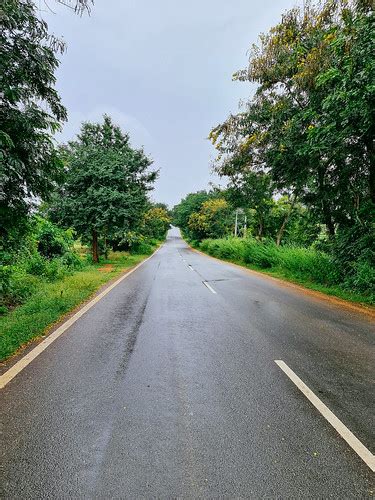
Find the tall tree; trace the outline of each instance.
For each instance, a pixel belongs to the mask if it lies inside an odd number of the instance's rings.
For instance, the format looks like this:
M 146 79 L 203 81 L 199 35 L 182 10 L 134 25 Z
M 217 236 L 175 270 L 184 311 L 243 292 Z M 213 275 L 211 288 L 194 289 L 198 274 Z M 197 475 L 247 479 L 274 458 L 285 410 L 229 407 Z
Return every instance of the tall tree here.
M 62 174 L 62 164 L 56 152 L 51 136 L 59 127 L 60 123 L 66 119 L 66 111 L 55 88 L 55 71 L 58 65 L 56 54 L 62 47 L 59 41 L 49 35 L 46 23 L 37 17 L 34 2 L 30 0 L 3 0 L 1 7 L 0 56 L 1 89 L 0 120 L 0 230 L 3 237 L 13 228 L 24 219 L 30 209 L 31 201 L 38 197 L 47 199 Z
M 104 116 L 103 123 L 84 123 L 76 141 L 69 143 L 64 152 L 66 167 L 66 180 L 51 208 L 51 216 L 63 224 L 73 227 L 79 235 L 87 239 L 91 239 L 94 263 L 99 261 L 98 238 L 104 237 L 109 239 L 119 237 L 127 231 L 135 230 L 142 222 L 143 213 L 147 207 L 147 193 L 151 190 L 158 173 L 149 169 L 152 162 L 144 153 L 142 149 L 133 149 L 129 142 L 129 136 L 117 126 L 113 124 L 109 116 Z
M 326 225 L 329 234 L 333 236 L 338 226 L 352 225 L 357 220 L 370 218 L 371 207 L 365 209 L 374 199 L 375 166 L 374 155 L 375 116 L 373 112 L 375 101 L 375 69 L 374 6 L 371 0 L 336 1 L 327 0 L 321 3 L 307 2 L 304 10 L 296 8 L 286 13 L 279 24 L 260 37 L 260 44 L 252 49 L 248 68 L 238 73 L 235 78 L 259 83 L 257 92 L 239 115 L 230 118 L 211 132 L 211 138 L 219 150 L 218 173 L 231 177 L 245 174 L 249 171 L 268 171 L 278 190 L 286 190 L 306 203 Z

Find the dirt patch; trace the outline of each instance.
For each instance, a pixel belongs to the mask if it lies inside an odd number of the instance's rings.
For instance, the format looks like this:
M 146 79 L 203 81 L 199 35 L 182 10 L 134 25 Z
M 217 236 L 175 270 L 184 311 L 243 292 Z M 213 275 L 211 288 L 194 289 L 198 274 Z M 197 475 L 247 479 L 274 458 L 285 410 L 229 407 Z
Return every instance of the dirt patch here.
M 102 267 L 98 269 L 101 272 L 111 272 L 113 269 L 113 265 L 111 264 L 107 264 Z

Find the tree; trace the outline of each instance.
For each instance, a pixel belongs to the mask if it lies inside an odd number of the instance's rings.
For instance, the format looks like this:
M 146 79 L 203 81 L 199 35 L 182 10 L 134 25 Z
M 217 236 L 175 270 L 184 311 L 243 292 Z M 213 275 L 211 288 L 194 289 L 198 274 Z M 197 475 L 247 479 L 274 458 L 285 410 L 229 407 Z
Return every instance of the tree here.
M 216 198 L 204 202 L 198 212 L 193 212 L 190 216 L 188 222 L 191 237 L 197 240 L 201 240 L 205 238 L 220 238 L 229 234 L 233 226 L 233 212 L 227 201 L 223 198 Z
M 183 231 L 187 232 L 189 228 L 188 223 L 190 216 L 193 212 L 198 212 L 204 202 L 212 198 L 212 193 L 208 193 L 207 191 L 202 190 L 197 192 L 188 194 L 186 197 L 182 199 L 178 205 L 174 206 L 172 212 L 173 224 L 178 227 Z
M 93 0 L 77 0 L 74 2 L 67 0 L 56 0 L 58 4 L 59 3 L 69 8 L 73 9 L 76 14 L 82 15 L 85 11 L 89 13 L 90 13 L 91 9 L 91 4 L 95 3 L 94 2 Z
M 164 239 L 167 231 L 170 227 L 171 219 L 166 208 L 165 204 L 157 204 L 145 212 L 144 217 L 144 226 L 142 230 L 143 235 L 153 238 L 160 239 Z M 163 207 L 158 206 L 162 205 Z
M 104 123 L 84 123 L 76 140 L 68 144 L 64 151 L 66 167 L 66 180 L 51 208 L 51 216 L 66 226 L 74 228 L 80 236 L 91 241 L 93 261 L 98 263 L 99 257 L 98 241 L 101 236 L 104 240 L 120 239 L 125 232 L 132 231 L 141 225 L 143 214 L 147 206 L 147 196 L 157 176 L 157 172 L 149 170 L 152 161 L 145 155 L 142 149 L 133 149 L 129 143 L 129 136 L 121 131 L 119 127 L 113 124 L 109 116 L 104 116 Z
M 360 218 L 364 225 L 370 216 L 374 200 L 375 174 L 375 118 L 373 111 L 375 103 L 375 67 L 374 8 L 371 0 L 345 1 L 327 1 L 317 4 L 307 2 L 305 10 L 294 8 L 284 15 L 281 22 L 260 38 L 260 44 L 252 49 L 248 68 L 237 73 L 236 79 L 259 83 L 256 94 L 238 115 L 229 117 L 224 123 L 214 128 L 210 135 L 219 152 L 216 169 L 219 174 L 233 178 L 253 172 L 267 172 L 280 192 L 287 191 L 296 201 L 300 200 L 314 212 L 326 226 L 329 236 L 333 238 L 339 226 L 350 226 Z
M 3 237 L 14 231 L 15 226 L 19 227 L 26 226 L 25 220 L 34 199 L 39 198 L 48 199 L 57 182 L 61 180 L 62 165 L 50 135 L 59 128 L 59 124 L 66 119 L 66 111 L 55 88 L 55 71 L 58 65 L 56 54 L 62 47 L 57 39 L 51 39 L 47 30 L 47 24 L 37 18 L 34 2 L 30 0 L 3 0 L 1 11 L 0 56 L 1 87 L 2 99 L 0 109 L 0 215 L 1 225 L 0 230 Z
M 272 197 L 274 188 L 270 176 L 263 172 L 257 172 L 249 171 L 244 172 L 240 175 L 233 175 L 227 189 L 227 197 L 234 207 L 248 208 L 253 210 L 253 220 L 255 228 L 255 236 L 261 239 L 267 234 L 271 209 L 273 208 L 274 202 Z

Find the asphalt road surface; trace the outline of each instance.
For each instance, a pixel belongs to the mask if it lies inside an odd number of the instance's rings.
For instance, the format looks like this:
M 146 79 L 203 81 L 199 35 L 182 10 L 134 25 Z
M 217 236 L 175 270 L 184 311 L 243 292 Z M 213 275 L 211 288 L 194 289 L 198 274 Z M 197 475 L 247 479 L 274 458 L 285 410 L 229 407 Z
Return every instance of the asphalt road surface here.
M 374 330 L 370 317 L 310 295 L 292 287 L 193 252 L 180 238 L 177 230 L 172 230 L 165 245 L 148 261 L 111 291 L 20 373 L 1 391 L 2 445 L 2 498 L 239 498 L 277 497 L 282 498 L 370 498 L 374 489 L 373 475 L 368 467 L 274 362 L 282 359 L 359 439 L 373 452 L 374 364 Z

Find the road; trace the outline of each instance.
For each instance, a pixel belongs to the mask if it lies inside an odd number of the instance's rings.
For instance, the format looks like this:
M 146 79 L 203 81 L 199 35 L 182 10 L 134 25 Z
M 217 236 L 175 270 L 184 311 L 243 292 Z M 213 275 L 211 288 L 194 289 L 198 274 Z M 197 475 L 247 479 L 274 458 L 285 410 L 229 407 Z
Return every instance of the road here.
M 2 498 L 209 498 L 225 497 L 331 498 L 370 497 L 374 487 L 373 477 L 369 468 L 277 365 L 274 360 L 283 360 L 357 437 L 368 448 L 374 450 L 373 418 L 374 332 L 370 317 L 270 279 L 196 253 L 172 230 L 165 245 L 149 260 L 112 290 L 21 372 L 1 391 L 2 447 Z

